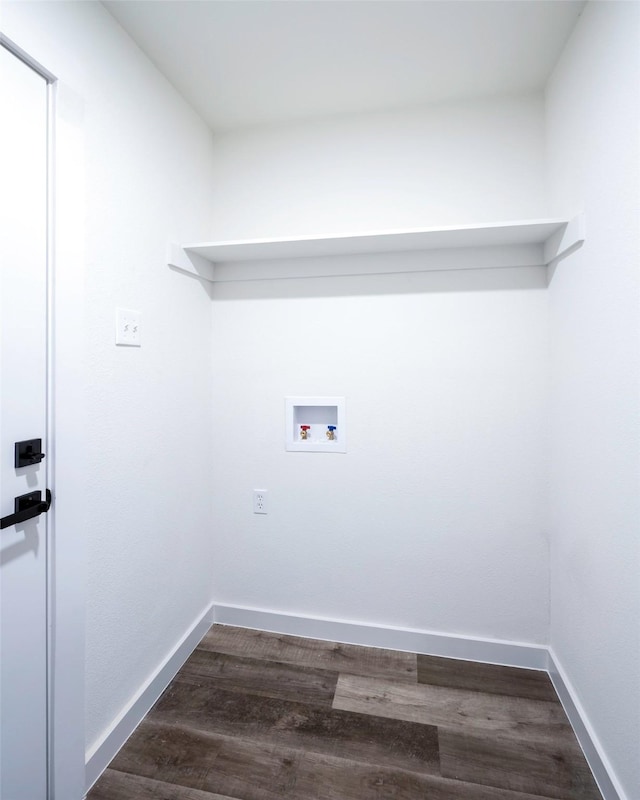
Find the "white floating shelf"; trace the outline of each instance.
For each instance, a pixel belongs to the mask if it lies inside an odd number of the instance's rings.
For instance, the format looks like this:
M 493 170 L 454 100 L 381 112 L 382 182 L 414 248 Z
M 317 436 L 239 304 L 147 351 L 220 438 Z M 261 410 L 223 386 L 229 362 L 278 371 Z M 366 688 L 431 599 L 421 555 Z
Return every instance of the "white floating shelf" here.
M 248 262 L 402 253 L 453 250 L 485 250 L 489 248 L 520 247 L 537 248 L 535 255 L 530 253 L 524 264 L 513 263 L 514 266 L 548 265 L 584 240 L 584 216 L 571 219 L 548 219 L 448 227 L 374 232 L 363 234 L 327 236 L 310 236 L 285 239 L 271 239 L 224 241 L 169 245 L 168 264 L 212 281 L 234 279 L 229 275 L 217 277 L 215 265 Z M 478 264 L 479 268 L 488 266 L 481 258 Z M 466 262 L 462 268 L 470 268 Z

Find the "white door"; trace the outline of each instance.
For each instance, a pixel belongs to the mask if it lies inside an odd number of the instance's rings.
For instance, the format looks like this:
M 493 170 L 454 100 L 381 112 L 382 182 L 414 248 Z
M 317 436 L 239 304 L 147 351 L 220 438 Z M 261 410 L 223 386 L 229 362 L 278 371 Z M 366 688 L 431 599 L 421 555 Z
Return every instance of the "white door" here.
M 47 458 L 39 462 L 35 442 L 26 457 L 27 465 L 15 467 L 15 442 L 42 439 L 42 452 L 47 453 L 47 436 L 47 81 L 0 45 L 0 514 L 6 525 L 0 533 L 0 800 L 46 800 L 47 788 L 47 513 L 13 525 L 7 518 L 14 514 L 15 498 L 26 495 L 26 506 L 39 490 L 44 501 L 47 485 Z

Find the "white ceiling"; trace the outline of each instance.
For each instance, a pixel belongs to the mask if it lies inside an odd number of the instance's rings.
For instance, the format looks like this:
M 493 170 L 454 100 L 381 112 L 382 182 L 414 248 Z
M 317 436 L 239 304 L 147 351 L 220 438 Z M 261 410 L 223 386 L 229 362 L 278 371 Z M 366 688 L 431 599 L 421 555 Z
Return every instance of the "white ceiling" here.
M 583 7 L 582 0 L 103 0 L 106 7 L 156 65 L 215 131 L 344 113 L 389 109 L 446 101 L 534 91 L 542 89 Z

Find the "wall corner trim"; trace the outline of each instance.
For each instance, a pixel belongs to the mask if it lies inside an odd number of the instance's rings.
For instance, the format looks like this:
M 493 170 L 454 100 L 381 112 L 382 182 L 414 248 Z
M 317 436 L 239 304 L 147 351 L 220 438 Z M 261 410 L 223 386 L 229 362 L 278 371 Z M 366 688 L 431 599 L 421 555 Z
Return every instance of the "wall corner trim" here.
M 103 734 L 86 752 L 86 791 L 88 792 L 132 733 L 148 712 L 213 623 L 213 607 L 209 606 L 201 613 L 179 641 L 126 705 Z
M 550 677 L 599 788 L 605 800 L 631 800 L 620 786 L 613 769 L 588 719 L 586 712 L 579 700 L 577 694 L 553 650 L 549 647 L 548 654 L 548 670 Z

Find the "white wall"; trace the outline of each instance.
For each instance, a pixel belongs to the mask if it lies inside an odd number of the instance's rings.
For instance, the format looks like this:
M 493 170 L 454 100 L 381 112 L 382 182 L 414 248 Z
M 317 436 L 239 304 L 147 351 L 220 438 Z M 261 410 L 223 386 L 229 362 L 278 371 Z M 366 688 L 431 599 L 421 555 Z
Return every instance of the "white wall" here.
M 548 614 L 545 460 L 547 313 L 544 271 L 495 271 L 217 284 L 213 302 L 215 427 L 214 503 L 222 544 L 215 568 L 216 602 L 299 614 L 534 643 L 546 642 Z M 538 97 L 391 115 L 373 115 L 216 138 L 216 235 L 222 237 L 334 232 L 544 215 L 541 178 L 543 173 L 542 107 Z M 344 395 L 347 399 L 349 451 L 346 455 L 284 452 L 284 397 L 288 395 Z M 251 489 L 268 488 L 270 511 L 266 517 L 252 515 Z
M 547 94 L 549 172 L 552 212 L 586 210 L 587 239 L 583 248 L 558 267 L 550 285 L 553 351 L 552 372 L 552 459 L 551 646 L 570 681 L 604 753 L 610 759 L 628 799 L 640 797 L 640 424 L 639 420 L 640 376 L 638 349 L 640 330 L 639 214 L 640 10 L 639 3 L 589 3 L 549 83 Z
M 212 238 L 273 237 L 290 235 L 323 234 L 512 220 L 545 216 L 543 98 L 532 96 L 375 114 L 364 114 L 317 120 L 310 123 L 260 129 L 215 136 L 216 155 Z
M 68 487 L 82 488 L 83 494 L 73 497 L 74 518 L 56 534 L 61 538 L 80 532 L 86 543 L 86 738 L 90 748 L 211 601 L 213 546 L 210 500 L 211 438 L 210 331 L 211 300 L 207 290 L 198 282 L 165 268 L 166 241 L 198 238 L 207 223 L 212 202 L 211 136 L 204 124 L 150 64 L 99 3 L 2 3 L 2 31 L 59 77 L 67 97 L 74 95 L 83 127 L 85 149 L 86 207 L 76 220 L 79 236 L 85 235 L 84 285 L 79 287 L 78 303 L 84 303 L 85 317 L 77 333 L 84 341 L 84 357 L 77 370 L 76 391 L 81 394 L 87 421 L 82 450 L 58 466 L 57 487 L 59 503 L 69 505 Z M 143 317 L 142 349 L 114 347 L 115 306 L 141 310 Z M 63 190 L 65 174 L 57 176 Z

